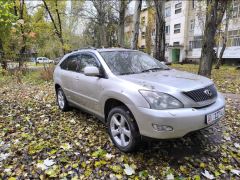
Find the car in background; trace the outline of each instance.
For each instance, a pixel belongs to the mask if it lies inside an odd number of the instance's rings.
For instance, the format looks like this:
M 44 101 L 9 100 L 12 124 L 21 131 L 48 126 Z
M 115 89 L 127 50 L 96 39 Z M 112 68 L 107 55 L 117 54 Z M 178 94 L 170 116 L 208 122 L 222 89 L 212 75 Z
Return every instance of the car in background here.
M 45 63 L 54 63 L 54 61 L 49 59 L 45 57 L 39 57 L 36 59 L 36 63 L 42 64 Z

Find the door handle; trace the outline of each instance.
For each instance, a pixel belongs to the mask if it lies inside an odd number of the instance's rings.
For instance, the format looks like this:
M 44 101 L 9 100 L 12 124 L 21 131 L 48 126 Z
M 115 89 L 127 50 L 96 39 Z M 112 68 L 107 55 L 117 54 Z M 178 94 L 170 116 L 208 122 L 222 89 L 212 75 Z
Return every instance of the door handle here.
M 75 79 L 78 80 L 79 80 L 79 77 L 76 76 Z

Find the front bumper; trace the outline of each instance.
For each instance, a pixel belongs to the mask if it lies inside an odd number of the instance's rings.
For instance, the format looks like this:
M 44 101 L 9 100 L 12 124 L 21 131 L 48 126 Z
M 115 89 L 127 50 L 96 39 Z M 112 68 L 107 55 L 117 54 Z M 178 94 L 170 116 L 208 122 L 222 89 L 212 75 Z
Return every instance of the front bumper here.
M 190 132 L 198 130 L 212 125 L 221 119 L 219 119 L 211 124 L 206 124 L 206 115 L 216 111 L 224 107 L 225 103 L 224 97 L 218 92 L 218 97 L 216 100 L 216 102 L 206 107 L 198 109 L 192 108 L 171 109 L 167 110 L 157 110 L 146 108 L 138 107 L 133 108 L 133 113 L 138 125 L 139 129 L 141 135 L 153 138 L 161 139 L 165 139 L 178 138 L 182 137 Z M 171 131 L 158 131 L 153 128 L 153 124 L 168 126 L 172 127 L 174 129 Z

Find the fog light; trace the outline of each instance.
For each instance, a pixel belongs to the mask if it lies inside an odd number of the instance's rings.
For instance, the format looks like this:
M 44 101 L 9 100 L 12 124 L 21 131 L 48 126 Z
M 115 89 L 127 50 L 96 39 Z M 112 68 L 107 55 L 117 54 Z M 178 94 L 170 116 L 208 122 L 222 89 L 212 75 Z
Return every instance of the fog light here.
M 152 123 L 153 128 L 158 131 L 173 131 L 173 127 L 165 125 L 153 124 Z

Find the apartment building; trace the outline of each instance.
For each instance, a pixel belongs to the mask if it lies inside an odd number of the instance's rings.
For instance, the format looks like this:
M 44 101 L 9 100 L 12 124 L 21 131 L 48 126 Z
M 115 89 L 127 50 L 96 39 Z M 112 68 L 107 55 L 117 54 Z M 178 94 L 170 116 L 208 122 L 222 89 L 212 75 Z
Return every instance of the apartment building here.
M 201 55 L 201 51 L 203 32 L 204 29 L 205 13 L 206 6 L 203 1 L 189 0 L 188 1 L 182 0 L 178 0 L 170 1 L 170 0 L 165 3 L 166 39 L 166 59 L 170 62 L 198 61 Z M 224 53 L 223 58 L 231 62 L 236 62 L 240 61 L 240 0 L 233 0 L 232 16 L 229 22 L 228 37 L 227 47 Z M 145 6 L 142 10 L 140 17 L 140 26 L 138 42 L 138 47 L 144 50 L 146 47 L 146 30 L 149 24 L 148 21 L 150 17 L 153 18 L 149 14 L 148 8 Z M 131 36 L 133 28 L 132 17 L 131 14 L 126 17 L 128 21 L 125 26 L 126 42 L 127 44 L 130 43 Z M 224 31 L 225 18 L 224 16 L 221 28 L 217 33 L 218 39 L 215 50 L 219 56 L 222 44 L 222 35 Z M 155 36 L 154 28 L 151 36 L 152 48 L 153 50 L 154 34 Z

